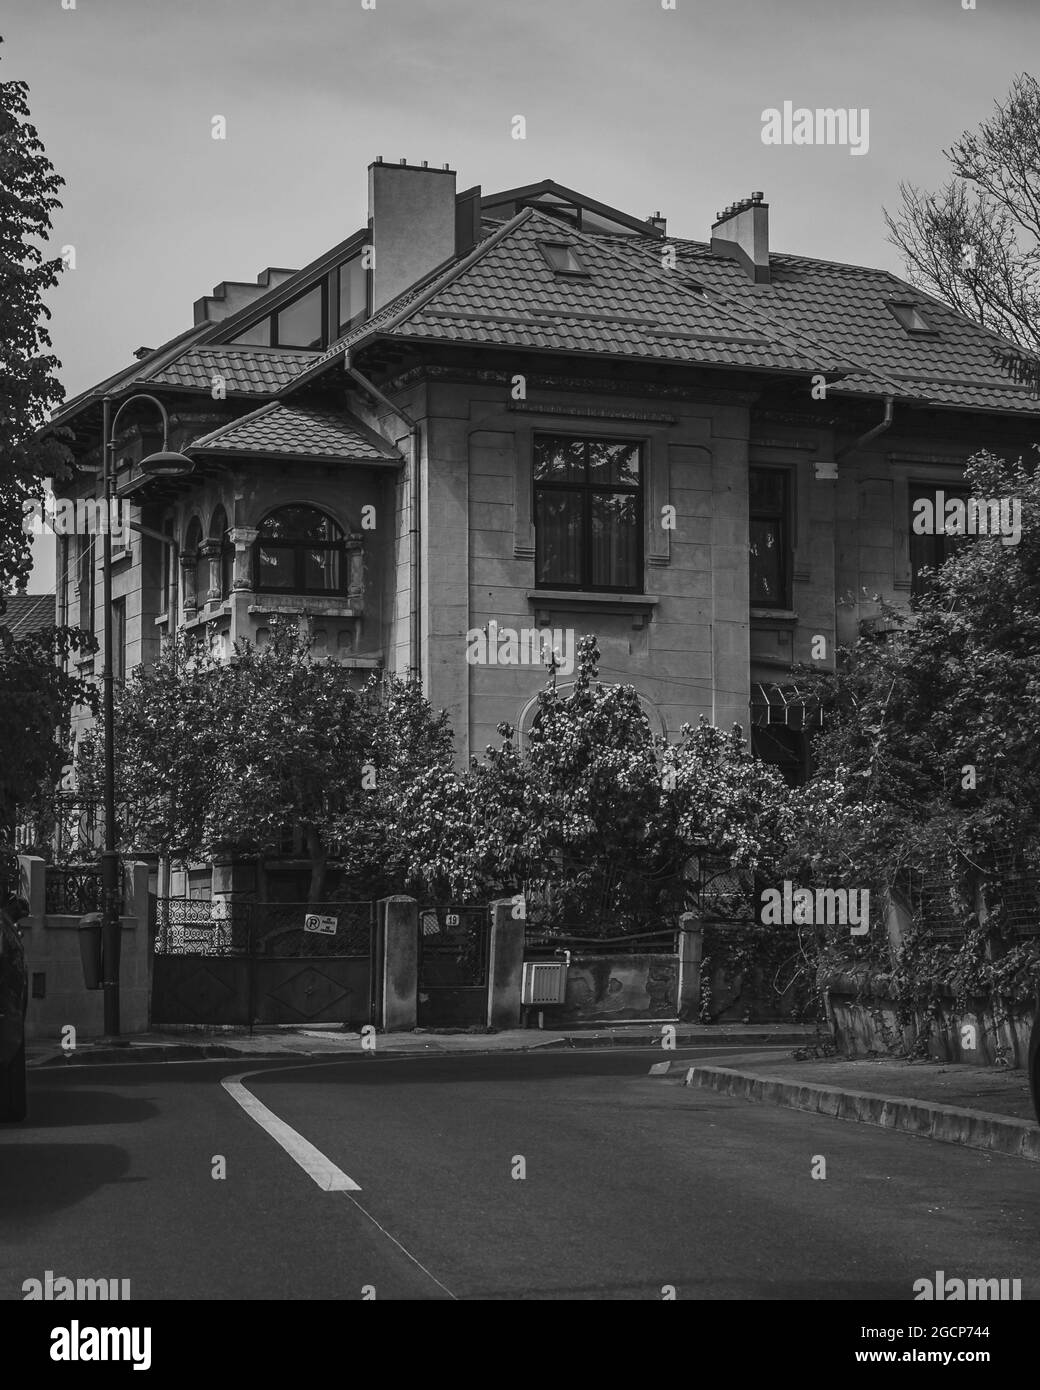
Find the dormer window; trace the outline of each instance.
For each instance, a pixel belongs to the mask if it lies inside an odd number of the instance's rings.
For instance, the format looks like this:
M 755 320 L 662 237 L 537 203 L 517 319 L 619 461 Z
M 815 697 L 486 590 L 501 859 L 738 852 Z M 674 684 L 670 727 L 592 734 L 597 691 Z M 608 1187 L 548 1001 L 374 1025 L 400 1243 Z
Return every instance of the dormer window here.
M 922 307 L 911 301 L 889 301 L 887 306 L 905 330 L 910 334 L 919 335 L 937 336 L 937 331 L 930 323 L 922 311 Z
M 539 248 L 551 268 L 556 274 L 573 276 L 588 277 L 590 273 L 579 257 L 574 246 L 570 243 L 538 242 Z

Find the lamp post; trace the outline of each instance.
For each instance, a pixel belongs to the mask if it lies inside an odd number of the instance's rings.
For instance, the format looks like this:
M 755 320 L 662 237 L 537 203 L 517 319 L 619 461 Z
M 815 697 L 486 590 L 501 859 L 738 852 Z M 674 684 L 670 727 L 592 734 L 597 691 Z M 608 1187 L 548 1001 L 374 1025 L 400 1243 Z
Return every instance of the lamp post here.
M 111 612 L 112 596 L 112 558 L 111 521 L 115 497 L 114 436 L 120 417 L 129 405 L 146 400 L 159 410 L 163 426 L 163 450 L 140 461 L 142 472 L 157 476 L 181 476 L 193 470 L 193 461 L 182 454 L 168 452 L 169 416 L 161 401 L 147 393 L 137 393 L 121 403 L 113 416 L 113 397 L 105 395 L 102 402 L 102 433 L 103 481 L 107 521 L 103 530 L 103 701 L 102 706 L 104 745 L 104 849 L 101 856 L 102 910 L 102 978 L 105 1037 L 116 1040 L 120 1033 L 120 972 L 121 938 L 119 892 L 119 856 L 116 847 L 113 649 Z

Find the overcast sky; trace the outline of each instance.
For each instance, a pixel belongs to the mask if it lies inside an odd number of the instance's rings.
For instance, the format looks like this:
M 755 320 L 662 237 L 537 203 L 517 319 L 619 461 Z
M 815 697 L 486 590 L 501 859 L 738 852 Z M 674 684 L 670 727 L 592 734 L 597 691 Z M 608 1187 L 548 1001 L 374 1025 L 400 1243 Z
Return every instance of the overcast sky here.
M 479 182 L 487 193 L 549 177 L 641 217 L 660 209 L 674 235 L 705 239 L 716 210 L 760 188 L 770 204 L 770 243 L 775 250 L 902 270 L 886 239 L 882 209 L 896 207 L 900 179 L 931 189 L 946 177 L 942 149 L 986 116 L 1040 45 L 1040 0 L 978 0 L 974 11 L 953 0 L 679 0 L 671 11 L 658 0 L 375 0 L 374 10 L 349 0 L 63 0 L 3 0 L 0 78 L 27 80 L 33 117 L 54 166 L 66 181 L 53 244 L 75 246 L 76 263 L 51 298 L 52 332 L 64 387 L 72 396 L 127 364 L 138 346 L 154 347 L 192 324 L 192 303 L 224 279 L 252 280 L 266 265 L 300 267 L 365 222 L 367 166 L 377 155 L 457 168 L 460 189 Z M 795 106 L 869 109 L 869 151 L 860 157 L 841 147 L 763 145 L 762 111 L 790 100 Z M 53 564 L 41 552 L 31 589 L 53 587 Z M 215 115 L 227 120 L 227 139 L 210 138 Z M 526 140 L 510 136 L 515 115 L 526 117 Z

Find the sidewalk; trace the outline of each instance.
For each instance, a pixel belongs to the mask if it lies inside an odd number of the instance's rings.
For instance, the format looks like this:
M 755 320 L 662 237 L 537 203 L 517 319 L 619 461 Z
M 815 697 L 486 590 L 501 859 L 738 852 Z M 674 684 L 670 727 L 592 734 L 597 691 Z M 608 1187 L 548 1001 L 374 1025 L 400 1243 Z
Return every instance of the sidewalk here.
M 652 1074 L 741 1098 L 879 1126 L 940 1141 L 1040 1161 L 1040 1128 L 1035 1117 L 1025 1071 L 988 1068 L 926 1060 L 910 1062 L 893 1058 L 831 1059 L 799 1062 L 786 1053 L 749 1053 L 720 1066 L 663 1062 L 650 1069 Z
M 251 1037 L 247 1030 L 202 1030 L 156 1032 L 134 1035 L 118 1045 L 100 1040 L 82 1042 L 69 1054 L 53 1041 L 36 1039 L 27 1043 L 28 1067 L 204 1060 L 242 1056 L 250 1059 L 334 1057 L 361 1053 L 419 1055 L 456 1052 L 475 1053 L 606 1047 L 661 1047 L 664 1037 L 662 1025 L 636 1024 L 576 1026 L 559 1030 L 517 1029 L 492 1033 L 477 1031 L 426 1030 L 374 1035 L 365 1048 L 360 1032 L 342 1032 L 338 1026 L 302 1028 L 257 1028 Z M 753 1046 L 780 1041 L 793 1047 L 813 1040 L 815 1031 L 802 1025 L 676 1025 L 676 1046 Z

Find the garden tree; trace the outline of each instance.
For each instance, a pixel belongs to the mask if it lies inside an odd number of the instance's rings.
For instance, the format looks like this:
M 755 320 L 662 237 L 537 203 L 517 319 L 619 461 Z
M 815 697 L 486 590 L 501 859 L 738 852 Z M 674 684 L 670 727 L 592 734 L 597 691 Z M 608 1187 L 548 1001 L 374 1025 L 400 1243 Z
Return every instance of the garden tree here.
M 16 816 L 38 821 L 37 840 L 45 839 L 48 827 L 41 815 L 52 799 L 55 783 L 68 755 L 62 736 L 77 705 L 96 710 L 96 691 L 87 681 L 67 673 L 59 660 L 74 652 L 93 652 L 97 645 L 92 636 L 78 629 L 50 628 L 15 641 L 9 631 L 0 626 L 0 831 L 0 844 L 11 844 Z
M 229 660 L 189 635 L 170 645 L 153 665 L 134 669 L 120 693 L 116 707 L 117 796 L 122 808 L 120 839 L 123 850 L 153 852 L 184 861 L 208 861 L 220 853 L 249 854 L 262 860 L 278 852 L 287 835 L 299 829 L 311 864 L 310 901 L 321 901 L 330 862 L 374 895 L 384 886 L 383 860 L 400 784 L 412 767 L 451 752 L 445 719 L 433 715 L 420 695 L 390 678 L 356 688 L 351 671 L 327 660 L 315 660 L 295 622 L 272 623 L 268 645 L 237 644 Z M 92 789 L 101 781 L 100 740 L 97 733 L 81 741 L 78 762 L 81 787 Z
M 750 756 L 738 732 L 724 734 L 703 723 L 696 729 L 685 726 L 676 745 L 655 737 L 633 687 L 600 683 L 596 639 L 587 635 L 578 645 L 575 681 L 568 691 L 558 691 L 552 674 L 539 695 L 535 720 L 521 752 L 509 724 L 498 726 L 503 742 L 463 772 L 439 766 L 411 784 L 401 806 L 402 839 L 406 847 L 405 880 L 413 889 L 437 896 L 477 899 L 522 893 L 531 897 L 533 910 L 556 923 L 661 925 L 662 917 L 683 908 L 693 887 L 684 875 L 692 855 L 712 852 L 752 872 L 777 855 L 785 835 L 787 790 L 780 777 Z
M 891 241 L 903 254 L 911 281 L 1032 354 L 1040 345 L 1040 82 L 1025 73 L 1014 81 L 1005 103 L 973 133 L 964 133 L 945 154 L 954 175 L 937 193 L 925 193 L 910 185 L 901 185 L 902 207 L 895 216 L 885 213 Z M 1035 361 L 1013 356 L 1006 360 L 1035 379 Z
M 0 81 L 0 618 L 5 608 L 3 594 L 13 586 L 25 585 L 31 568 L 31 537 L 22 530 L 23 502 L 41 495 L 43 478 L 64 476 L 69 456 L 68 448 L 52 434 L 42 440 L 37 434 L 49 412 L 64 399 L 64 391 L 53 374 L 59 363 L 46 349 L 52 344 L 45 323 L 50 316 L 41 296 L 56 285 L 63 261 L 44 258 L 43 246 L 51 229 L 51 213 L 61 205 L 56 195 L 63 182 L 47 159 L 35 128 L 29 123 L 28 86 L 22 81 Z
M 979 498 L 1013 498 L 1021 503 L 1021 539 L 1017 545 L 985 536 L 963 542 L 936 574 L 912 621 L 883 642 L 862 637 L 834 672 L 816 677 L 827 723 L 813 745 L 819 775 L 805 792 L 791 857 L 815 880 L 875 888 L 907 881 L 908 870 L 927 870 L 949 886 L 951 909 L 968 928 L 963 941 L 952 946 L 930 946 L 925 930 L 913 930 L 896 963 L 896 975 L 911 992 L 929 971 L 964 988 L 995 983 L 1029 993 L 1040 979 L 1040 958 L 1033 946 L 1004 947 L 1000 906 L 1003 877 L 1013 871 L 1040 872 L 1040 642 L 1040 480 L 1033 465 L 980 453 L 965 470 L 971 494 Z M 994 912 L 985 928 L 972 916 L 979 888 Z M 849 959 L 872 956 L 869 943 L 850 952 L 848 940 L 836 943 Z
M 29 117 L 26 83 L 3 80 L 0 84 L 0 713 L 0 844 L 10 844 L 15 814 L 38 820 L 67 755 L 60 741 L 74 706 L 92 701 L 88 686 L 56 663 L 58 658 L 95 649 L 92 637 L 76 629 L 52 629 L 16 640 L 2 623 L 9 588 L 25 584 L 31 569 L 31 536 L 23 531 L 23 502 L 40 495 L 44 478 L 63 475 L 70 453 L 53 435 L 42 441 L 37 432 L 65 393 L 53 374 L 59 362 L 46 351 L 50 344 L 42 295 L 57 283 L 61 259 L 45 260 L 42 245 L 51 229 L 51 213 L 60 205 L 56 193 L 63 182 L 54 172 Z

